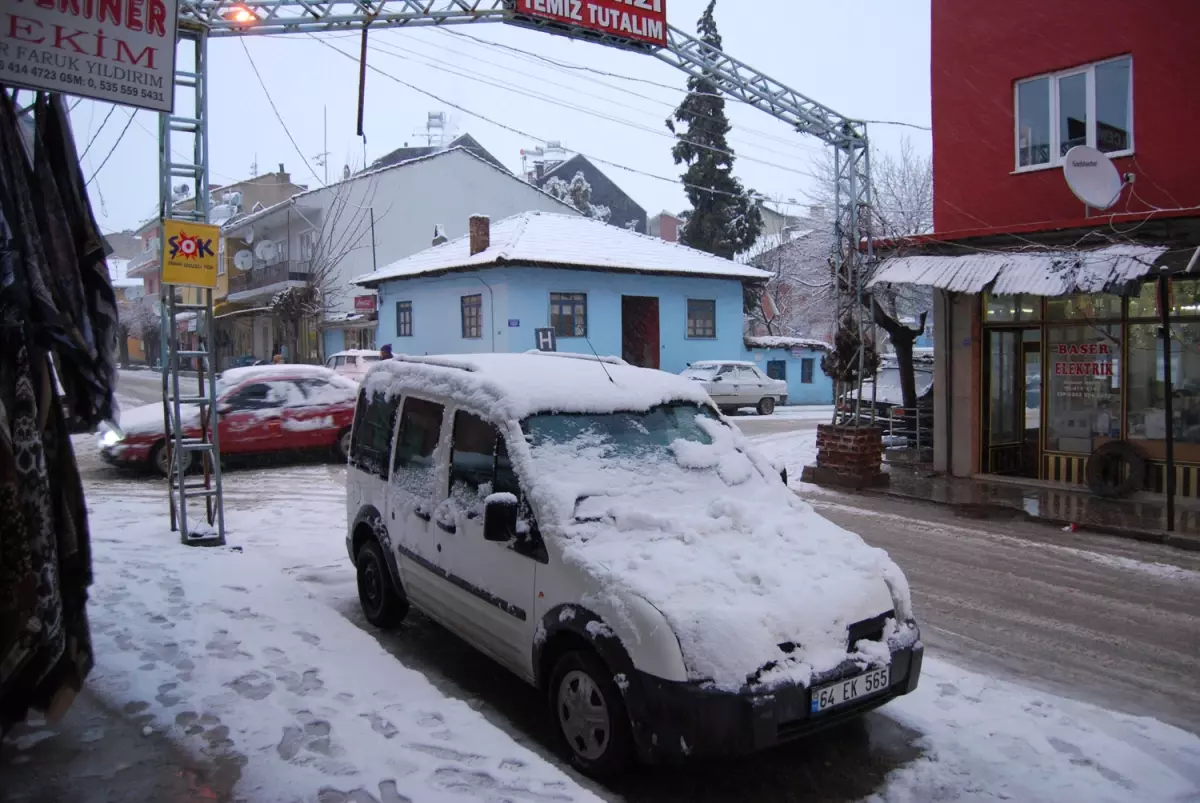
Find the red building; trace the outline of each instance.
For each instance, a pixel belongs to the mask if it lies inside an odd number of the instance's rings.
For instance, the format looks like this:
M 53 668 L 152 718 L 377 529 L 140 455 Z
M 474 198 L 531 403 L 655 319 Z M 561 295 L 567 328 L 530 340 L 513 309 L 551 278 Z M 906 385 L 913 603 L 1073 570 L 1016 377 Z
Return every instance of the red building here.
M 1200 253 L 1200 95 L 1199 3 L 1194 0 L 1160 0 L 1152 5 L 1103 0 L 994 0 L 970 3 L 932 0 L 932 84 L 935 234 L 887 253 L 872 282 L 933 286 L 937 338 L 935 464 L 956 475 L 1000 474 L 1072 484 L 1101 483 L 1099 467 L 1117 464 L 1106 485 L 1136 476 L 1105 455 L 1132 447 L 1145 481 L 1126 484 L 1121 493 L 1163 491 L 1168 427 L 1175 444 L 1178 492 L 1200 497 L 1200 271 L 1193 257 Z M 1062 157 L 1074 146 L 1094 147 L 1108 157 L 1120 177 L 1114 202 L 1103 209 L 1085 207 L 1065 181 Z M 1172 411 L 1167 421 L 1164 347 L 1157 299 L 1158 277 L 1167 273 Z

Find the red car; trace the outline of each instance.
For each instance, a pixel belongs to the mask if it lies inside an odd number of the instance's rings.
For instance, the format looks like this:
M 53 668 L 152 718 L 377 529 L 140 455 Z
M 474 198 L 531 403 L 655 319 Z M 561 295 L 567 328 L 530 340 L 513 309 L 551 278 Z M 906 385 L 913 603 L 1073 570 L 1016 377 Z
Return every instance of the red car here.
M 286 452 L 327 452 L 344 462 L 347 456 L 358 384 L 323 367 L 304 365 L 270 365 L 227 370 L 218 377 L 216 411 L 219 417 L 219 443 L 222 456 L 244 456 Z M 145 466 L 166 476 L 168 466 L 162 402 L 122 411 L 119 418 L 120 431 L 108 430 L 99 435 L 100 456 L 112 465 Z M 200 406 L 184 405 L 185 437 L 198 437 Z M 181 395 L 195 392 L 195 379 L 181 380 Z

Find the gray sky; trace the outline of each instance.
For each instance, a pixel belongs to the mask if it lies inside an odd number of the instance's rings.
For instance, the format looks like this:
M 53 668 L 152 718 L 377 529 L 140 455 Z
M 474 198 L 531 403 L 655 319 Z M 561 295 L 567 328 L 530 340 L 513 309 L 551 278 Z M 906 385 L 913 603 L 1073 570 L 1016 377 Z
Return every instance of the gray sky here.
M 520 171 L 520 150 L 556 139 L 572 150 L 672 180 L 666 181 L 603 164 L 598 165 L 650 213 L 687 207 L 664 121 L 682 98 L 687 76 L 654 58 L 496 24 L 457 27 L 453 31 L 560 61 L 652 82 L 638 82 L 551 65 L 537 59 L 441 30 L 415 29 L 372 32 L 369 64 L 465 109 L 460 111 L 369 70 L 365 124 L 367 162 L 407 142 L 420 145 L 428 111 L 446 111 L 457 133 L 469 132 L 513 171 Z M 215 184 L 249 177 L 256 160 L 259 174 L 274 171 L 281 161 L 297 182 L 317 186 L 325 174 L 314 157 L 328 149 L 330 179 L 363 164 L 363 142 L 355 135 L 359 34 L 319 34 L 325 44 L 304 36 L 221 39 L 210 42 L 210 181 Z M 895 3 L 872 0 L 719 0 L 716 16 L 728 53 L 806 95 L 851 117 L 929 125 L 929 0 Z M 739 157 L 734 170 L 746 185 L 775 198 L 802 198 L 822 145 L 760 111 L 730 101 L 731 145 Z M 157 200 L 157 118 L 152 112 L 139 112 L 91 187 L 93 207 L 104 230 L 131 229 L 154 213 Z M 91 176 L 114 145 L 130 111 L 119 107 L 84 157 L 84 175 Z M 78 105 L 71 116 L 81 153 L 112 106 L 87 100 Z M 930 133 L 901 127 L 872 125 L 872 138 L 883 150 L 896 150 L 905 135 L 923 152 L 931 149 Z M 691 33 L 707 0 L 668 0 L 670 23 Z M 283 120 L 311 169 L 296 152 L 271 108 L 247 57 L 247 48 Z M 533 136 L 523 137 L 474 115 L 480 115 Z M 328 114 L 328 147 L 324 147 L 323 110 Z M 330 45 L 353 55 L 354 61 L 334 52 Z

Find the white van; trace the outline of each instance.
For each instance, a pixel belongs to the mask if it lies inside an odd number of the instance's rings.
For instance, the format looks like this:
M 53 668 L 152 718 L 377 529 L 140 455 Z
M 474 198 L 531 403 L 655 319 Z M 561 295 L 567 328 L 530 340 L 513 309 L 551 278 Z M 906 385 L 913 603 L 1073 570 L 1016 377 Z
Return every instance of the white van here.
M 366 618 L 380 628 L 398 625 L 411 604 L 542 690 L 574 765 L 593 776 L 612 773 L 634 755 L 645 761 L 742 753 L 767 748 L 864 712 L 917 687 L 923 651 L 904 576 L 887 554 L 816 515 L 718 412 L 700 384 L 679 376 L 629 366 L 620 360 L 557 354 L 489 354 L 439 357 L 402 357 L 375 365 L 363 382 L 355 414 L 347 482 L 348 548 Z

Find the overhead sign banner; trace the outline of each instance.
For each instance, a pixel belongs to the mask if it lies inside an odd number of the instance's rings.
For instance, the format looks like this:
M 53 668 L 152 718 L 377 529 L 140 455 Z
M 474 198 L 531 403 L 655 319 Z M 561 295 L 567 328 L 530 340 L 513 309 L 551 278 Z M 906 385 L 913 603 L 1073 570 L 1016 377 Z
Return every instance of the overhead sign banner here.
M 177 0 L 23 0 L 3 3 L 4 10 L 0 14 L 0 83 L 90 98 L 160 112 L 172 112 L 177 16 Z
M 665 47 L 667 42 L 666 0 L 517 0 L 516 13 L 529 17 L 553 21 L 586 31 L 601 33 L 635 42 Z
M 161 267 L 161 283 L 166 284 L 210 288 L 216 287 L 217 282 L 219 226 L 167 219 L 162 224 L 164 248 Z

